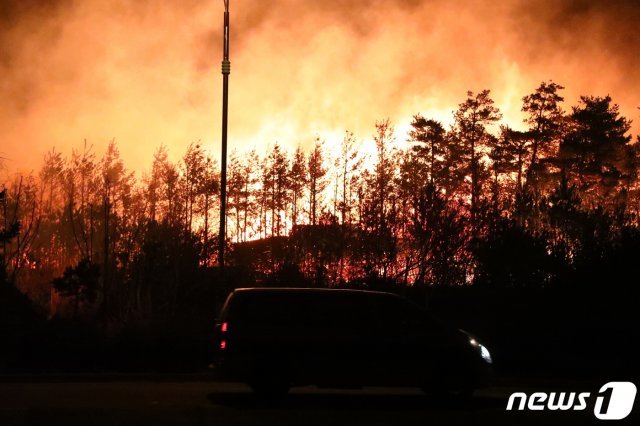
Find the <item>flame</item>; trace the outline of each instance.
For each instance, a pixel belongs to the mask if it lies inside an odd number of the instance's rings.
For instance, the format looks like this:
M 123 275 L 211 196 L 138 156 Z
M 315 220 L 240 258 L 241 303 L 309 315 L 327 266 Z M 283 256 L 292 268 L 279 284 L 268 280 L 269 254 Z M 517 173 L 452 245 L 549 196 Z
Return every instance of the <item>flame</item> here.
M 611 95 L 628 118 L 636 118 L 640 83 L 640 57 L 636 53 L 640 35 L 635 26 L 640 16 L 636 2 L 559 1 L 551 2 L 490 1 L 462 2 L 407 0 L 347 1 L 328 0 L 320 2 L 281 0 L 266 2 L 231 0 L 231 29 L 230 148 L 263 150 L 277 141 L 291 149 L 299 144 L 308 148 L 317 136 L 336 147 L 348 128 L 360 139 L 371 138 L 374 121 L 388 117 L 396 124 L 398 141 L 403 141 L 412 115 L 418 113 L 451 124 L 451 112 L 464 98 L 467 90 L 489 89 L 511 127 L 522 127 L 521 98 L 548 78 L 566 86 L 566 109 L 577 102 L 579 94 Z M 215 153 L 219 151 L 221 104 L 222 2 L 193 0 L 141 1 L 130 0 L 73 2 L 65 0 L 40 1 L 6 1 L 0 27 L 0 156 L 8 158 L 10 168 L 37 168 L 44 153 L 52 147 L 68 152 L 86 139 L 100 152 L 115 137 L 128 167 L 139 171 L 149 169 L 155 147 L 165 143 L 176 161 L 190 142 L 200 140 Z

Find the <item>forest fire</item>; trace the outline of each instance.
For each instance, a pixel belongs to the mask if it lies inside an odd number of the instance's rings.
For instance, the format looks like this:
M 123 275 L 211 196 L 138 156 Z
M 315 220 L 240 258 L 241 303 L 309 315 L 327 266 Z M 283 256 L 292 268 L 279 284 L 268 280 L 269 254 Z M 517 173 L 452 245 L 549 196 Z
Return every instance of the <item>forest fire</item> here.
M 552 213 L 561 197 L 590 211 L 625 212 L 627 220 L 616 219 L 613 230 L 634 225 L 637 206 L 636 148 L 630 135 L 631 122 L 621 115 L 616 102 L 630 105 L 637 60 L 617 38 L 605 38 L 614 19 L 618 34 L 637 10 L 622 2 L 606 10 L 596 3 L 555 2 L 546 8 L 509 1 L 498 6 L 488 2 L 453 7 L 444 2 L 386 1 L 370 9 L 356 3 L 324 2 L 320 5 L 283 1 L 267 5 L 234 4 L 234 73 L 231 106 L 227 235 L 229 244 L 238 244 L 235 262 L 268 275 L 291 269 L 316 282 L 331 285 L 372 278 L 410 283 L 466 284 L 483 276 L 476 239 L 492 237 L 503 221 L 530 236 L 537 256 L 552 256 L 560 238 L 566 262 L 575 262 L 576 236 L 542 235 L 560 228 Z M 218 164 L 210 149 L 217 147 L 217 76 L 219 8 L 204 2 L 166 2 L 161 6 L 125 1 L 98 8 L 98 3 L 53 1 L 44 6 L 29 2 L 9 3 L 4 19 L 11 24 L 2 34 L 4 72 L 2 113 L 6 233 L 3 254 L 9 277 L 48 300 L 50 281 L 66 268 L 86 262 L 101 276 L 85 279 L 116 289 L 118 280 L 143 280 L 133 274 L 151 242 L 168 236 L 191 247 L 193 267 L 206 269 L 214 265 L 219 186 Z M 554 273 L 542 269 L 500 279 L 550 282 Z M 60 284 L 58 290 L 71 297 L 95 300 L 97 288 L 88 293 Z M 592 29 L 590 44 L 607 43 L 607 49 L 587 50 L 576 27 Z M 597 80 L 572 64 L 587 60 L 600 62 Z M 617 97 L 575 97 L 597 92 L 602 85 Z M 567 87 L 545 80 L 549 72 L 572 83 Z M 465 83 L 493 88 L 462 95 Z M 253 259 L 243 259 L 245 242 L 253 241 Z M 629 79 L 619 82 L 619 68 L 627 70 Z M 116 136 L 101 155 L 106 137 Z M 40 172 L 12 174 L 27 167 Z M 627 40 L 632 43 L 637 32 L 629 30 Z
M 248 347 L 238 336 L 254 334 L 273 347 L 272 334 L 244 328 L 281 315 L 295 333 L 332 350 L 317 358 L 371 367 L 368 356 L 375 353 L 421 388 L 470 395 L 472 380 L 453 383 L 416 381 L 416 368 L 442 378 L 439 367 L 421 354 L 436 354 L 445 361 L 451 344 L 461 344 L 451 357 L 452 373 L 462 360 L 476 379 L 493 369 L 515 387 L 520 377 L 625 377 L 639 372 L 636 353 L 638 287 L 633 280 L 640 250 L 640 129 L 637 124 L 640 87 L 640 8 L 635 0 L 489 1 L 451 2 L 443 0 L 313 1 L 142 1 L 9 0 L 0 4 L 0 342 L 0 374 L 19 372 L 211 372 L 211 348 L 229 358 Z M 285 372 L 303 365 L 283 339 L 283 353 L 268 350 L 247 365 L 252 376 L 285 389 L 294 381 Z M 232 72 L 227 136 L 220 81 L 227 88 L 227 54 L 220 69 L 223 7 L 230 7 Z M 229 295 L 241 287 L 258 296 L 256 304 L 229 308 Z M 490 413 L 481 404 L 496 406 L 491 396 L 472 408 L 475 413 Z M 308 295 L 341 294 L 348 299 L 307 299 Z M 441 318 L 450 323 L 452 334 L 434 325 Z M 362 352 L 353 352 L 342 343 L 353 340 Z M 405 353 L 412 356 L 417 367 L 405 366 Z M 418 412 L 404 405 L 390 413 Z M 262 301 L 292 295 L 270 305 Z M 414 352 L 411 340 L 427 352 Z M 336 334 L 339 345 L 323 338 Z
M 534 2 L 504 1 L 461 2 L 405 0 L 316 2 L 283 0 L 265 3 L 238 0 L 233 3 L 233 74 L 230 104 L 230 147 L 245 151 L 254 147 L 262 154 L 263 147 L 278 141 L 291 151 L 299 144 L 308 151 L 317 135 L 337 147 L 346 128 L 360 139 L 369 138 L 375 121 L 387 117 L 404 129 L 417 112 L 450 125 L 452 112 L 468 90 L 490 89 L 509 126 L 521 127 L 520 99 L 543 81 L 551 79 L 565 85 L 568 106 L 577 103 L 580 94 L 611 95 L 625 116 L 635 120 L 640 67 L 633 46 L 638 46 L 638 12 L 633 1 L 601 2 L 579 1 Z M 164 143 L 175 162 L 191 142 L 200 141 L 211 152 L 219 153 L 220 105 L 219 71 L 222 13 L 220 1 L 164 1 L 160 4 L 125 0 L 111 2 L 55 0 L 4 1 L 0 37 L 0 130 L 5 167 L 11 170 L 36 170 L 51 147 L 68 154 L 86 139 L 101 153 L 115 137 L 127 166 L 138 172 L 149 171 L 152 152 Z

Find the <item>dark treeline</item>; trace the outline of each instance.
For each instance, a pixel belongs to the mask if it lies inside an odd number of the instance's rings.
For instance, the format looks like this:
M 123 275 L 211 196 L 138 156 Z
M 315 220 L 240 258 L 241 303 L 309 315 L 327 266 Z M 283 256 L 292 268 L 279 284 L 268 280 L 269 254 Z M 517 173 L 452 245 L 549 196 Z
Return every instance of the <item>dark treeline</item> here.
M 377 122 L 373 136 L 375 153 L 367 157 L 353 133 L 346 132 L 339 149 L 332 152 L 318 139 L 310 150 L 289 153 L 276 143 L 265 152 L 234 153 L 229 161 L 228 214 L 229 278 L 221 284 L 215 267 L 218 217 L 219 166 L 198 143 L 192 144 L 179 162 L 171 162 L 164 146 L 154 153 L 152 169 L 139 180 L 124 166 L 114 141 L 100 159 L 87 144 L 67 157 L 54 150 L 46 154 L 40 173 L 17 176 L 2 187 L 1 280 L 23 291 L 48 315 L 72 318 L 108 318 L 111 324 L 146 324 L 187 314 L 204 302 L 217 302 L 232 285 L 281 285 L 342 286 L 403 289 L 473 285 L 477 287 L 609 287 L 628 285 L 640 247 L 638 216 L 640 205 L 640 144 L 629 135 L 630 124 L 609 97 L 585 96 L 567 111 L 563 107 L 562 86 L 547 81 L 522 99 L 526 130 L 515 130 L 505 124 L 488 90 L 469 94 L 454 112 L 454 123 L 449 129 L 431 118 L 415 115 L 408 141 L 397 141 L 390 121 Z

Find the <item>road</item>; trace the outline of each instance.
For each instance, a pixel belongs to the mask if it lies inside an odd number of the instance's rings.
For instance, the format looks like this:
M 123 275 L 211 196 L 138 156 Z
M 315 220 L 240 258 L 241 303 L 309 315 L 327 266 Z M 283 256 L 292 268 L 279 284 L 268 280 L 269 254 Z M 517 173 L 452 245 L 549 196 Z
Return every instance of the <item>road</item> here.
M 191 425 L 276 425 L 280 426 L 349 425 L 448 425 L 453 424 L 476 425 L 533 425 L 546 424 L 578 425 L 603 423 L 595 419 L 592 410 L 559 412 L 507 412 L 505 408 L 509 395 L 516 391 L 532 392 L 538 390 L 551 390 L 547 387 L 528 388 L 511 383 L 479 391 L 471 402 L 463 405 L 427 397 L 415 389 L 368 388 L 361 390 L 327 390 L 310 387 L 294 389 L 286 399 L 271 402 L 256 399 L 244 385 L 195 381 L 174 382 L 146 380 L 101 382 L 84 381 L 80 382 L 0 382 L 0 426 L 25 425 L 67 426 L 82 425 L 96 426 L 109 425 Z M 637 408 L 625 423 L 638 423 Z M 564 390 L 584 390 L 574 386 Z M 622 422 L 609 422 L 616 425 Z

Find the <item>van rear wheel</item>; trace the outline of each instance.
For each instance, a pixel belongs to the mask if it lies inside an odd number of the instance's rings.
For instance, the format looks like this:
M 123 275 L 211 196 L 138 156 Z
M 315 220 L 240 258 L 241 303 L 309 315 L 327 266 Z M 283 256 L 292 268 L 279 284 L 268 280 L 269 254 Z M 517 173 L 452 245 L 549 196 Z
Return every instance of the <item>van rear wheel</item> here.
M 248 384 L 255 394 L 265 397 L 280 397 L 284 396 L 289 392 L 291 385 L 288 375 L 285 369 L 276 367 L 273 363 L 268 363 L 265 365 L 272 365 L 271 368 L 264 367 L 256 369 L 252 375 L 252 377 Z
M 249 385 L 253 392 L 257 395 L 263 397 L 274 398 L 286 396 L 290 389 L 290 384 L 283 381 L 274 381 L 266 380 L 260 379 L 262 380 L 255 380 L 250 382 Z

